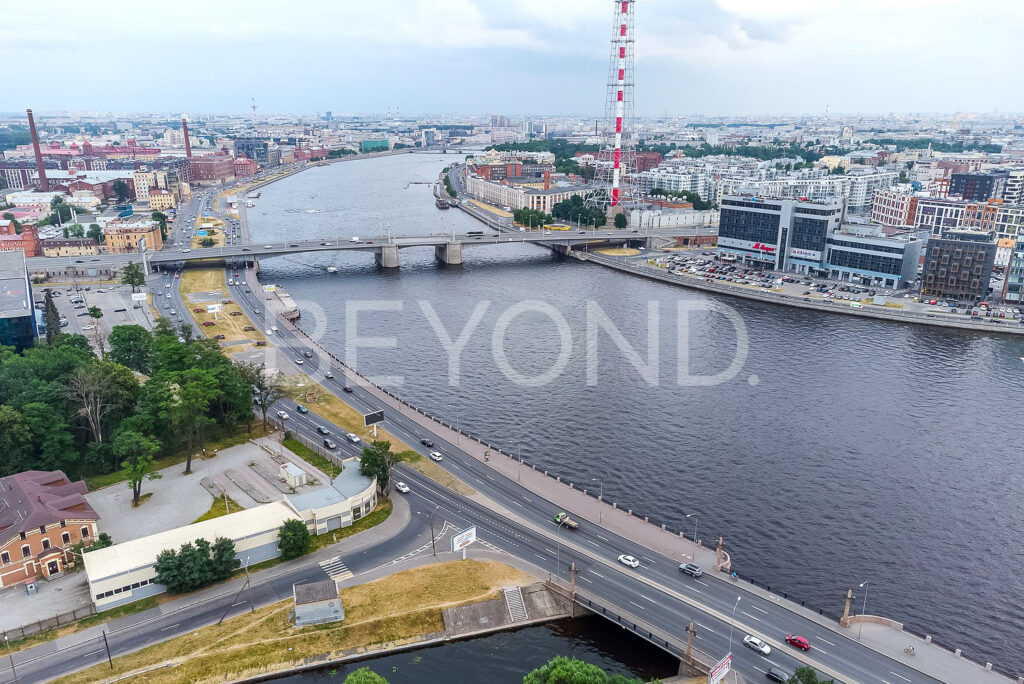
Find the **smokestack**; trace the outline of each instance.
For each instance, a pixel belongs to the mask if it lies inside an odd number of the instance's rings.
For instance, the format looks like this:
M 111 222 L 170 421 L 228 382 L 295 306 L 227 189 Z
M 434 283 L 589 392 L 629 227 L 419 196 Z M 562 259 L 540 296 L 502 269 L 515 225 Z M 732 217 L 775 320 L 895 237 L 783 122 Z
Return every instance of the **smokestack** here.
M 191 157 L 191 149 L 188 130 L 186 118 L 182 117 L 182 129 L 185 143 L 186 157 L 190 159 Z
M 551 174 L 550 170 L 545 170 L 543 175 L 544 181 L 544 190 L 546 191 L 550 189 Z
M 41 153 L 39 141 L 33 117 L 32 110 L 28 108 L 27 113 L 31 136 L 34 152 L 41 191 L 46 192 L 50 191 L 44 163 Z

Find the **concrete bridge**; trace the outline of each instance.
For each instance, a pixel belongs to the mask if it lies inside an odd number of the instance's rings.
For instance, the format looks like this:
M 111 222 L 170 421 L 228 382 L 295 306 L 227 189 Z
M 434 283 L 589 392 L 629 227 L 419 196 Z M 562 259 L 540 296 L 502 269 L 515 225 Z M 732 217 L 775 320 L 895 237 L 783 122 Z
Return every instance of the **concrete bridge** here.
M 433 248 L 438 262 L 452 265 L 463 264 L 463 250 L 473 247 L 487 245 L 534 244 L 550 247 L 556 252 L 565 253 L 591 245 L 625 245 L 648 248 L 653 244 L 680 234 L 680 229 L 647 231 L 607 229 L 565 231 L 555 230 L 498 233 L 478 231 L 458 233 L 404 236 L 375 236 L 364 239 L 326 238 L 234 245 L 206 248 L 165 249 L 157 252 L 116 254 L 94 256 L 46 258 L 40 257 L 28 259 L 30 271 L 60 271 L 115 270 L 129 262 L 145 262 L 149 267 L 182 266 L 211 259 L 248 264 L 256 263 L 260 258 L 315 252 L 370 252 L 382 268 L 396 268 L 400 266 L 399 250 L 413 248 Z

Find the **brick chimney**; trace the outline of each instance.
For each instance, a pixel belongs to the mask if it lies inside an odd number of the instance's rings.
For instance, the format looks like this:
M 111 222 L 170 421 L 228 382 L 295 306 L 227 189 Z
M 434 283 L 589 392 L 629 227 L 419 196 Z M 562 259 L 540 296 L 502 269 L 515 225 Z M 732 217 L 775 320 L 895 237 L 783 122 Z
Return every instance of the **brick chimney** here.
M 45 165 L 41 153 L 39 141 L 33 117 L 32 110 L 28 108 L 27 113 L 33 147 L 36 163 L 38 177 L 41 191 L 45 192 L 49 191 L 49 184 L 46 175 Z
M 188 130 L 186 118 L 182 118 L 182 130 L 184 138 L 185 143 L 186 157 L 190 159 L 192 155 L 191 154 L 191 149 Z
M 551 174 L 550 170 L 544 170 L 544 190 L 550 190 L 550 184 Z

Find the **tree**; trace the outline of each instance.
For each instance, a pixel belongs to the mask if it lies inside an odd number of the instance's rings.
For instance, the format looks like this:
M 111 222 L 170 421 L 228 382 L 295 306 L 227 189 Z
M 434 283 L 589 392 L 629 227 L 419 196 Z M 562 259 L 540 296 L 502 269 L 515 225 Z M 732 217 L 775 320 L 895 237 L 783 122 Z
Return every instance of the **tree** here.
M 48 217 L 51 223 L 65 223 L 71 220 L 73 214 L 72 207 L 66 203 L 63 196 L 55 195 L 51 200 L 50 206 L 52 211 Z
M 523 684 L 642 684 L 642 680 L 630 678 L 617 674 L 609 675 L 597 666 L 578 659 L 561 656 L 556 656 L 544 665 L 526 674 L 523 679 Z
M 113 191 L 117 197 L 119 202 L 123 202 L 129 198 L 129 189 L 125 181 L 119 179 L 114 182 L 112 186 Z
M 68 235 L 73 238 L 81 238 L 85 236 L 85 229 L 83 225 L 79 223 L 75 223 L 68 227 Z
M 370 446 L 364 447 L 360 458 L 360 474 L 367 477 L 375 477 L 380 488 L 386 495 L 389 490 L 389 477 L 391 468 L 402 459 L 391 451 L 391 444 L 387 441 L 372 441 Z
M 153 460 L 160 447 L 159 443 L 134 430 L 119 430 L 113 441 L 113 454 L 122 459 L 121 466 L 127 473 L 128 483 L 133 493 L 133 506 L 138 506 L 141 493 L 142 480 L 146 479 L 151 480 L 159 479 L 163 476 L 153 470 Z
M 816 672 L 812 667 L 806 666 L 802 666 L 797 668 L 789 681 L 793 684 L 834 684 L 834 680 L 830 679 L 826 680 L 819 679 Z
M 175 425 L 185 431 L 187 442 L 186 464 L 185 473 L 191 473 L 194 439 L 198 439 L 200 449 L 204 449 L 204 440 L 205 428 L 214 422 L 208 415 L 211 402 L 215 400 L 220 392 L 217 382 L 211 373 L 203 369 L 193 368 L 174 374 L 176 381 L 168 388 L 172 391 L 163 403 L 162 414 Z
M 285 522 L 279 531 L 278 546 L 281 551 L 281 560 L 289 560 L 299 557 L 308 553 L 311 547 L 311 538 L 305 523 L 296 519 L 290 519 Z
M 628 222 L 626 217 L 624 213 L 616 214 L 614 221 L 614 227 L 618 229 L 623 229 L 627 227 Z
M 163 213 L 159 211 L 152 211 L 151 218 L 159 223 L 161 234 L 161 240 L 167 240 L 167 216 Z
M 93 332 L 96 344 L 99 350 L 101 358 L 105 358 L 105 352 L 106 346 L 104 342 L 101 338 L 101 329 L 99 325 L 99 321 L 103 316 L 102 310 L 96 306 L 92 306 L 87 309 L 88 316 L 93 320 L 94 332 Z
M 138 397 L 138 383 L 131 371 L 120 364 L 107 361 L 96 361 L 75 371 L 67 381 L 67 392 L 70 398 L 79 404 L 86 418 L 93 441 L 103 444 L 105 422 L 108 417 L 113 418 L 126 415 L 133 411 Z
M 201 247 L 208 248 L 214 246 L 215 242 L 213 238 L 209 237 L 203 237 L 200 242 Z
M 61 332 L 60 327 L 60 315 L 54 302 L 51 289 L 47 288 L 45 292 L 44 301 L 44 311 L 43 316 L 46 329 L 46 339 L 47 343 L 52 344 Z
M 20 407 L 22 417 L 32 436 L 31 445 L 35 458 L 34 467 L 50 470 L 61 470 L 71 473 L 79 470 L 79 456 L 74 447 L 74 440 L 64 416 L 58 409 L 42 401 L 32 401 Z
M 0 461 L 0 474 L 5 475 L 13 474 L 27 469 L 32 453 L 32 442 L 30 429 L 21 413 L 11 406 L 0 405 L 0 452 L 5 456 Z
M 133 370 L 146 374 L 150 373 L 153 350 L 153 337 L 146 329 L 138 325 L 118 325 L 113 328 L 108 340 L 111 349 L 109 356 L 110 360 L 123 365 Z
M 253 394 L 253 401 L 261 411 L 264 433 L 267 429 L 267 417 L 270 407 L 283 394 L 284 390 L 281 371 L 276 371 L 270 374 L 266 372 L 265 364 L 259 363 L 236 362 L 235 366 L 244 381 L 251 387 Z
M 230 539 L 217 538 L 212 546 L 206 539 L 199 539 L 194 543 L 184 543 L 177 552 L 172 549 L 162 551 L 158 556 L 154 568 L 156 572 L 156 582 L 165 585 L 169 593 L 181 593 L 195 590 L 217 581 L 227 579 L 241 563 L 235 556 L 234 544 Z
M 366 667 L 362 667 L 349 674 L 344 681 L 344 684 L 388 684 L 386 679 L 380 675 Z
M 237 559 L 233 541 L 229 538 L 216 538 L 211 548 L 211 562 L 212 574 L 216 582 L 230 578 L 233 573 L 241 566 L 241 561 Z
M 101 226 L 97 224 L 90 224 L 86 233 L 88 237 L 93 239 L 97 244 L 102 244 L 104 240 L 103 232 Z
M 131 285 L 133 293 L 137 291 L 137 288 L 145 284 L 146 278 L 141 266 L 136 262 L 130 260 L 122 269 L 122 284 Z

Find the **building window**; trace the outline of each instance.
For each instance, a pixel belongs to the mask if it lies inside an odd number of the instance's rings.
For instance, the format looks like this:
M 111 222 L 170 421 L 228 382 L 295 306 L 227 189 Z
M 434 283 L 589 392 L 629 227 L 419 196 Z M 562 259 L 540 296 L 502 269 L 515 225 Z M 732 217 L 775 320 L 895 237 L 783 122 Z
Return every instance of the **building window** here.
M 90 531 L 88 527 L 82 527 L 80 531 L 81 531 L 81 535 L 83 539 L 89 538 L 90 534 Z
M 21 533 L 20 531 L 20 538 L 21 540 L 25 540 L 26 538 L 26 534 L 23 530 Z
M 24 558 L 28 558 L 31 554 L 31 550 L 29 545 L 24 545 L 21 547 L 22 557 Z
M 46 528 L 45 530 L 45 525 L 41 525 L 39 528 L 39 533 L 41 534 L 45 534 Z
M 61 528 L 65 528 L 66 526 L 66 520 L 61 520 L 60 522 L 60 526 Z
M 49 549 L 51 544 L 50 545 L 50 540 L 47 538 L 43 538 L 42 541 L 42 549 L 45 550 Z
M 11 562 L 9 552 L 5 551 L 0 553 L 0 563 L 7 564 Z
M 70 536 L 68 532 L 64 532 L 61 536 L 63 546 L 64 545 L 69 545 L 70 543 Z

